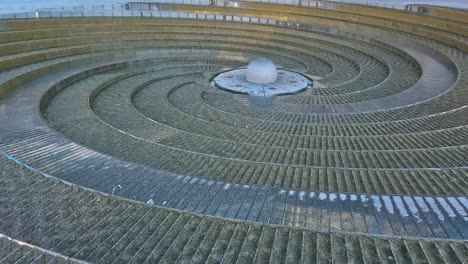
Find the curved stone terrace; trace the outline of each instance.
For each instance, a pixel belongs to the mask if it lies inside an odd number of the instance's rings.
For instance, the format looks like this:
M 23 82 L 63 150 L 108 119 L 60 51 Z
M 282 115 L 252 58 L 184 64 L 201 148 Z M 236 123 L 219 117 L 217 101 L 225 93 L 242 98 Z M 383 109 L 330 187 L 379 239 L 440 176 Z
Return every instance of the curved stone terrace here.
M 0 21 L 0 110 L 1 192 L 0 263 L 24 263 L 54 261 L 105 263 L 236 262 L 240 263 L 389 262 L 463 263 L 468 261 L 466 242 L 468 235 L 467 101 L 466 83 L 468 20 L 461 16 L 455 21 L 442 12 L 435 16 L 371 7 L 344 5 L 340 11 L 253 3 L 243 3 L 238 8 L 162 5 L 167 11 L 197 15 L 193 18 L 92 17 L 51 19 L 12 19 Z M 210 79 L 221 72 L 243 67 L 258 57 L 268 58 L 280 67 L 309 77 L 319 84 L 300 93 L 266 98 L 230 93 L 212 86 Z

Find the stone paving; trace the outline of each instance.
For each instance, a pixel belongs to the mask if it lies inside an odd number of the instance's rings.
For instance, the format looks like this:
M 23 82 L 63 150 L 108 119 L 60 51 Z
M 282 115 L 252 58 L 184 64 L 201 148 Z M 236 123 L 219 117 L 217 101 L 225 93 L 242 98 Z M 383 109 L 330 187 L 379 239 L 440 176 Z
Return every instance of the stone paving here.
M 408 263 L 422 261 L 434 263 L 466 263 L 468 250 L 466 243 L 458 241 L 432 240 L 420 240 L 369 236 L 361 234 L 326 232 L 313 232 L 307 229 L 287 228 L 277 225 L 262 225 L 251 222 L 235 221 L 160 208 L 82 189 L 42 175 L 3 157 L 0 161 L 2 170 L 0 199 L 5 202 L 0 203 L 1 229 L 8 237 L 0 236 L 0 262 L 6 263 L 220 263 L 363 263 Z M 9 240 L 13 236 L 18 240 Z M 62 256 L 52 252 L 61 252 Z M 30 244 L 36 245 L 31 249 Z
M 371 262 L 387 260 L 407 263 L 422 258 L 436 264 L 441 260 L 464 263 L 467 259 L 468 217 L 466 71 L 468 46 L 447 45 L 450 40 L 466 44 L 466 35 L 421 25 L 447 38 L 443 41 L 397 29 L 401 22 L 396 20 L 386 28 L 375 26 L 377 32 L 359 35 L 354 28 L 334 34 L 305 25 L 301 28 L 276 25 L 250 24 L 247 31 L 242 23 L 175 19 L 99 18 L 68 20 L 3 20 L 0 35 L 0 150 L 2 154 L 2 224 L 0 231 L 10 243 L 6 247 L 24 252 L 14 241 L 25 241 L 43 252 L 73 258 L 69 261 L 112 262 L 260 262 L 271 261 L 296 263 L 300 261 Z M 212 87 L 210 80 L 216 73 L 245 66 L 251 59 L 259 56 L 269 58 L 277 65 L 317 79 L 322 86 L 296 94 L 261 99 L 246 95 L 234 94 Z M 0 257 L 20 264 L 21 254 L 7 254 Z M 32 259 L 41 256 L 26 250 L 24 254 Z M 452 21 L 438 17 L 446 24 Z

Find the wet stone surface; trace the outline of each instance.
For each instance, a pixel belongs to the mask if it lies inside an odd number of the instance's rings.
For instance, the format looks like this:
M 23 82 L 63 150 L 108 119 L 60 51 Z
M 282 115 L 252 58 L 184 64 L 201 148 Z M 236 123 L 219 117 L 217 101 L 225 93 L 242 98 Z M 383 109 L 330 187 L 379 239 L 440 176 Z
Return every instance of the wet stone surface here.
M 306 89 L 311 86 L 311 81 L 300 74 L 286 70 L 280 69 L 278 71 L 278 78 L 275 82 L 262 84 L 253 83 L 246 80 L 246 69 L 237 69 L 218 74 L 213 80 L 214 85 L 219 88 L 227 91 L 258 96 L 270 96 L 291 94 L 295 94 L 305 90 Z
M 442 17 L 426 19 L 406 13 L 422 24 L 414 34 L 403 30 L 409 24 L 388 12 L 385 18 L 372 17 L 377 26 L 370 26 L 363 13 L 357 13 L 341 31 L 312 25 L 302 28 L 254 23 L 245 28 L 242 24 L 223 21 L 177 19 L 94 19 L 83 25 L 79 19 L 39 19 L 29 23 L 13 20 L 1 25 L 0 66 L 0 150 L 2 155 L 0 185 L 0 234 L 31 243 L 41 248 L 81 260 L 100 263 L 154 262 L 286 262 L 380 262 L 387 260 L 407 263 L 429 259 L 435 263 L 466 263 L 468 186 L 467 59 L 466 51 L 451 44 L 464 42 L 466 37 L 449 30 L 460 26 Z M 229 76 L 228 69 L 240 69 L 255 57 L 267 57 L 285 69 L 318 79 L 321 84 L 297 93 L 271 97 L 228 92 L 212 86 L 210 77 L 222 72 L 218 77 Z M 0 260 L 17 260 L 23 256 L 15 252 L 35 255 L 13 243 L 0 243 L 12 251 L 0 251 Z M 290 89 L 309 84 L 295 79 L 282 79 L 277 79 Z M 330 25 L 341 23 L 330 16 Z

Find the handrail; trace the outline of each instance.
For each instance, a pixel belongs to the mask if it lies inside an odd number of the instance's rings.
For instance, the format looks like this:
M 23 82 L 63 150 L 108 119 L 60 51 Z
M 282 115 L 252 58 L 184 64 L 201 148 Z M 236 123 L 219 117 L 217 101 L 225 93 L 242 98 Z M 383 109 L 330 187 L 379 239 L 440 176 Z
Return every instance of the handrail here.
M 270 24 L 293 25 L 293 23 L 271 19 L 257 18 L 256 17 L 220 15 L 206 14 L 192 13 L 188 12 L 168 11 L 142 10 L 130 10 L 122 9 L 120 10 L 85 10 L 65 11 L 61 10 L 57 11 L 35 11 L 2 15 L 0 15 L 0 19 L 26 19 L 31 18 L 40 19 L 82 17 L 129 17 L 152 18 L 166 18 L 189 19 L 212 20 L 218 20 L 238 22 L 245 22 L 265 24 Z
M 109 13 L 113 13 L 117 16 L 132 16 L 128 10 L 141 12 L 146 11 L 159 11 L 158 7 L 160 3 L 180 4 L 190 5 L 209 6 L 238 7 L 241 2 L 251 2 L 298 6 L 327 9 L 336 9 L 338 4 L 353 4 L 386 8 L 391 8 L 404 10 L 410 12 L 415 12 L 424 14 L 431 13 L 432 9 L 446 8 L 445 7 L 431 6 L 431 4 L 440 4 L 449 8 L 451 4 L 455 8 L 464 8 L 468 9 L 468 3 L 451 2 L 410 0 L 411 1 L 401 0 L 384 1 L 376 0 L 336 0 L 332 1 L 318 0 L 139 0 L 129 1 L 122 5 L 120 0 L 115 0 L 115 4 L 87 5 L 53 8 L 44 8 L 23 12 L 17 12 L 6 14 L 0 14 L 0 18 L 39 18 L 43 12 L 51 12 L 51 17 L 57 17 L 57 12 L 62 12 L 62 17 L 89 16 L 92 12 L 103 13 L 103 16 L 110 16 Z M 1 7 L 5 10 L 9 7 Z

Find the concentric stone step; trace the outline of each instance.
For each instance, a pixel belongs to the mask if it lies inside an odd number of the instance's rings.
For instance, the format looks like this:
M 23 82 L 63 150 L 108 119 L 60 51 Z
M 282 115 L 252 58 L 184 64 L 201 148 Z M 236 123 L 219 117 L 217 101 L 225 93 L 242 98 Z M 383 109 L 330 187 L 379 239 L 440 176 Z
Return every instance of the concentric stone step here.
M 307 230 L 229 221 L 154 207 L 109 196 L 66 184 L 30 171 L 10 160 L 0 159 L 2 171 L 1 181 L 4 189 L 1 193 L 1 200 L 15 196 L 10 202 L 1 204 L 3 224 L 0 228 L 1 232 L 22 241 L 39 246 L 48 251 L 22 246 L 4 237 L 0 241 L 2 250 L 0 256 L 8 263 L 19 263 L 23 261 L 48 258 L 47 252 L 54 252 L 72 257 L 78 261 L 66 260 L 77 263 L 81 260 L 95 263 L 108 262 L 118 263 L 137 262 L 190 262 L 201 263 L 214 261 L 235 262 L 279 262 L 308 263 L 317 261 L 360 262 L 391 261 L 441 261 L 453 263 L 465 263 L 467 250 L 465 243 L 433 240 L 415 240 L 374 237 L 336 233 L 314 233 Z M 52 257 L 60 261 L 63 257 L 53 254 Z
M 160 8 L 218 15 L 215 20 L 156 18 L 73 18 L 0 21 L 0 151 L 1 155 L 0 202 L 0 262 L 9 263 L 39 261 L 52 257 L 58 261 L 102 263 L 190 263 L 223 262 L 237 263 L 392 262 L 465 263 L 468 215 L 467 184 L 467 71 L 468 32 L 462 19 L 450 19 L 445 11 L 436 16 L 418 15 L 391 10 L 343 5 L 338 11 L 242 2 L 240 8 L 206 7 L 161 4 Z M 267 57 L 281 67 L 309 76 L 318 85 L 299 94 L 270 98 L 258 98 L 232 94 L 213 88 L 209 80 L 219 72 L 244 66 L 255 57 Z M 249 17 L 249 24 L 229 20 L 231 15 Z M 274 24 L 265 24 L 255 16 L 273 20 Z
M 84 264 L 88 263 L 88 262 L 75 259 L 67 257 L 57 253 L 42 249 L 32 245 L 16 240 L 4 235 L 0 234 L 0 259 L 1 263 L 13 263 L 18 264 L 22 263 L 26 264 L 51 263 L 71 263 Z

